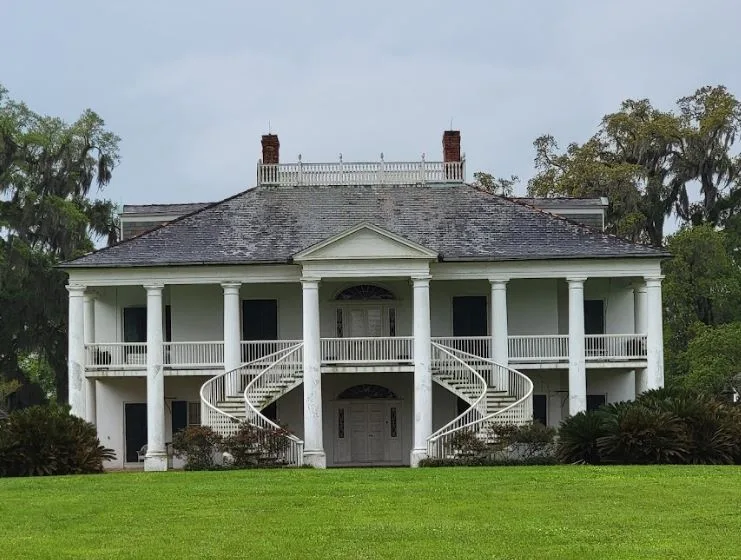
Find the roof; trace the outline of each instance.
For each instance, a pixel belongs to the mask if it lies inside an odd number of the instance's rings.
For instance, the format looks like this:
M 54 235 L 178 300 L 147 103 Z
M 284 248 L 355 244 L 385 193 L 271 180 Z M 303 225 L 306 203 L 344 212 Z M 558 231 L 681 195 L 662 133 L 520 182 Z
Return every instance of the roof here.
M 155 204 L 133 205 L 123 205 L 123 215 L 129 214 L 142 215 L 156 214 L 173 215 L 182 215 L 194 212 L 200 210 L 214 203 L 179 203 L 175 204 Z
M 477 261 L 559 259 L 566 258 L 663 257 L 668 255 L 657 249 L 633 243 L 506 198 L 483 192 L 469 185 L 427 185 L 257 187 L 182 217 L 146 233 L 66 263 L 66 267 L 100 267 L 217 264 L 290 263 L 293 255 L 361 223 L 369 223 L 435 251 L 441 260 Z
M 540 208 L 558 210 L 558 209 L 591 208 L 602 210 L 608 206 L 608 201 L 604 198 L 578 198 L 556 197 L 512 197 L 512 200 Z

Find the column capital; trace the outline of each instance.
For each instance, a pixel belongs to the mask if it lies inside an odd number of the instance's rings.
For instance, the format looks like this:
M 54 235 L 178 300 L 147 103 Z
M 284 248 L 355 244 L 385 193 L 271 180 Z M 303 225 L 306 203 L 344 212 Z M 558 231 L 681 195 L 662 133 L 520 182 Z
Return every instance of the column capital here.
M 231 281 L 229 282 L 223 282 L 220 284 L 224 291 L 224 293 L 231 292 L 231 293 L 238 292 L 242 285 L 242 282 Z
M 418 275 L 410 277 L 413 286 L 418 287 L 416 286 L 423 287 L 428 287 L 431 279 L 431 275 L 427 274 L 428 275 Z
M 83 284 L 69 284 L 65 287 L 69 293 L 70 297 L 82 297 L 85 293 L 87 287 Z
M 646 288 L 646 284 L 645 280 L 634 280 L 631 284 L 632 288 L 636 291 L 641 292 L 645 292 Z
M 648 287 L 652 287 L 661 286 L 661 283 L 664 277 L 663 275 L 655 275 L 651 276 L 646 276 L 645 278 L 646 286 Z
M 585 276 L 574 276 L 570 277 L 567 277 L 566 280 L 568 283 L 570 287 L 575 286 L 583 286 L 583 284 L 588 278 Z
M 164 284 L 162 283 L 149 283 L 143 285 L 144 289 L 149 293 L 153 293 L 160 292 L 164 289 Z
M 317 289 L 321 279 L 318 277 L 305 277 L 301 276 L 300 281 L 304 288 L 312 288 L 316 287 Z
M 506 289 L 506 285 L 509 281 L 509 278 L 490 278 L 489 281 L 493 289 L 497 288 L 500 289 Z
M 84 296 L 86 301 L 93 301 L 99 297 L 99 293 L 97 291 L 90 289 L 89 289 L 85 291 Z

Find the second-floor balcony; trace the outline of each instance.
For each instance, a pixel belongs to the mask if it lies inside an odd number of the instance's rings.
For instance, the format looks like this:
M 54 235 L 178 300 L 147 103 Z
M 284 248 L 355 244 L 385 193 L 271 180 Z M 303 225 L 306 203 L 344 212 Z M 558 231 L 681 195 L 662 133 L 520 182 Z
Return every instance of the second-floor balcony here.
M 369 366 L 393 368 L 412 365 L 414 358 L 414 338 L 409 336 L 384 337 L 321 338 L 321 364 L 328 368 Z M 563 367 L 569 362 L 569 335 L 508 336 L 509 362 L 521 368 L 548 366 Z M 584 336 L 585 358 L 588 364 L 616 365 L 646 360 L 646 334 L 603 334 Z M 166 370 L 191 371 L 218 370 L 224 366 L 224 341 L 163 342 L 163 364 Z M 147 361 L 147 343 L 113 342 L 86 344 L 86 371 L 92 372 L 145 370 Z M 493 339 L 488 336 L 474 337 L 433 337 L 432 341 L 476 356 L 490 357 Z M 290 347 L 301 341 L 295 340 L 241 341 L 241 360 L 246 363 Z

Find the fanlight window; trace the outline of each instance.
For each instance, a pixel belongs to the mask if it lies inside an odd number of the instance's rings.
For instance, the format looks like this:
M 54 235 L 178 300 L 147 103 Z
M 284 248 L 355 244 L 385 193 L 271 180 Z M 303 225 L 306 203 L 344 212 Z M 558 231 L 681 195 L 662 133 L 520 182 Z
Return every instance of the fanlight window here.
M 361 384 L 349 388 L 343 391 L 338 397 L 338 399 L 396 399 L 397 397 L 392 391 L 385 387 L 379 385 L 369 384 Z
M 391 292 L 378 286 L 367 284 L 362 284 L 347 288 L 338 294 L 336 299 L 340 301 L 363 300 L 393 300 L 394 296 Z

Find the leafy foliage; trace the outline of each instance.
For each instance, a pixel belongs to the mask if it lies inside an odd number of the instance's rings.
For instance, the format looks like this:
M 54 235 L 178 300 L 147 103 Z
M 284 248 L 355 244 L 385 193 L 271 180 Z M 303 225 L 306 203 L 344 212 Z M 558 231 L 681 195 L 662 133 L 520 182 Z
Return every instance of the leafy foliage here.
M 737 464 L 741 458 L 741 415 L 737 407 L 700 394 L 679 389 L 661 389 L 644 392 L 636 401 L 604 406 L 600 410 L 581 413 L 564 420 L 559 431 L 558 456 L 562 462 L 598 464 L 605 463 L 634 464 Z
M 100 189 L 109 183 L 118 160 L 118 137 L 106 130 L 102 119 L 88 109 L 73 123 L 35 113 L 23 103 L 11 99 L 0 85 L 0 222 L 4 232 L 0 236 L 0 307 L 4 311 L 0 329 L 0 370 L 6 378 L 23 380 L 23 388 L 13 396 L 17 405 L 44 401 L 49 390 L 41 390 L 35 380 L 29 378 L 22 362 L 31 355 L 44 367 L 34 370 L 52 378 L 57 399 L 65 400 L 67 391 L 66 354 L 66 323 L 67 295 L 64 287 L 66 275 L 55 267 L 59 262 L 79 256 L 93 249 L 94 238 L 103 237 L 112 243 L 117 237 L 112 202 L 89 198 L 94 184 Z
M 279 466 L 284 464 L 284 452 L 288 449 L 287 431 L 281 430 L 260 429 L 247 423 L 242 423 L 236 433 L 224 439 L 223 446 L 226 451 L 232 455 L 234 468 L 248 468 L 272 466 Z
M 32 407 L 14 411 L 4 420 L 0 421 L 0 476 L 36 476 L 98 473 L 103 471 L 103 462 L 115 459 L 114 452 L 100 444 L 94 426 L 75 416 L 70 415 L 68 407 L 50 405 Z
M 515 185 L 519 182 L 519 177 L 512 175 L 509 179 L 503 178 L 497 178 L 488 173 L 482 172 L 475 172 L 473 186 L 488 193 L 504 196 L 511 196 Z
M 221 449 L 223 440 L 222 436 L 209 427 L 205 426 L 190 426 L 174 434 L 172 444 L 175 455 L 186 459 L 185 470 L 211 470 L 217 468 L 215 457 Z

